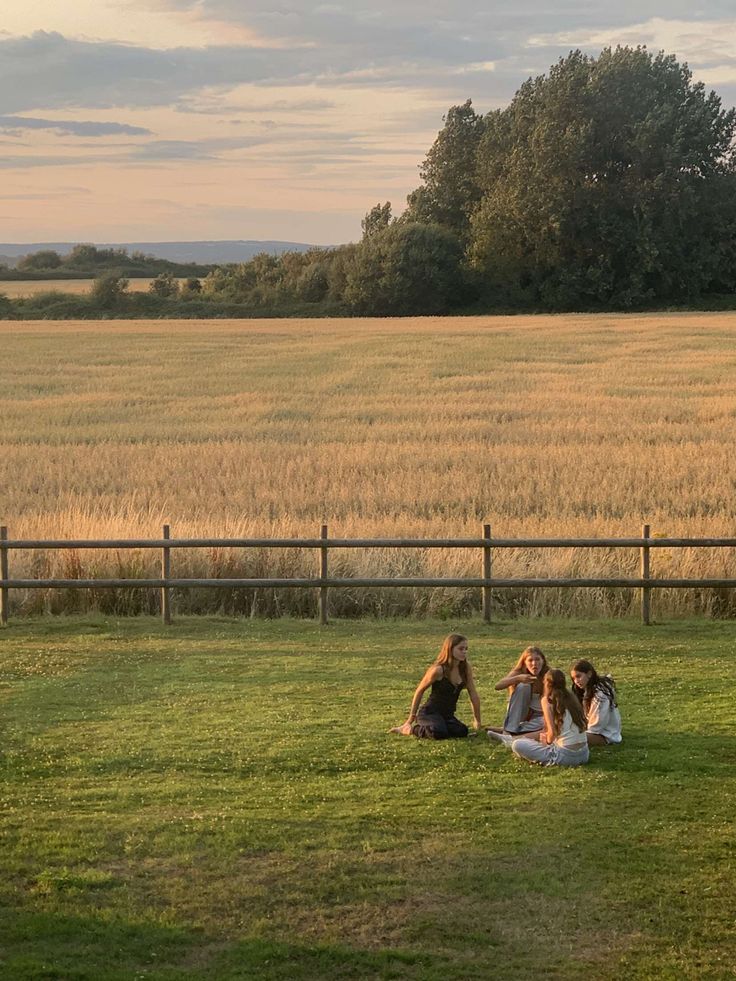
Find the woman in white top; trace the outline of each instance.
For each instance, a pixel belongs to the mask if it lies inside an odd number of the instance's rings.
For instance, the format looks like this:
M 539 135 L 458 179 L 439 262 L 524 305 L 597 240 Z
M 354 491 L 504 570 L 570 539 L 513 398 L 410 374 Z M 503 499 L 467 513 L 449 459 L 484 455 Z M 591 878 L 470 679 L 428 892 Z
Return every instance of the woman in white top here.
M 549 669 L 544 675 L 544 689 L 541 702 L 545 726 L 537 737 L 518 737 L 511 742 L 512 751 L 520 758 L 546 766 L 562 766 L 573 767 L 588 763 L 589 750 L 585 735 L 586 721 L 579 700 L 566 686 L 565 673 L 558 669 Z
M 581 702 L 587 719 L 587 740 L 590 745 L 616 744 L 622 742 L 621 717 L 617 704 L 615 684 L 610 676 L 599 676 L 589 661 L 582 659 L 574 663 L 570 671 L 573 684 L 573 690 Z

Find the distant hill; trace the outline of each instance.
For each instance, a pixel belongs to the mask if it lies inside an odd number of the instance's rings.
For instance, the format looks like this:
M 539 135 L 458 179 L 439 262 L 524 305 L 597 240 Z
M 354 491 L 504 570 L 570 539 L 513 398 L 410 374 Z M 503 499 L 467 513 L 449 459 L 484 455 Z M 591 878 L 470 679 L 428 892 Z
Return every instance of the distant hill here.
M 315 246 L 309 244 L 279 241 L 226 240 L 220 241 L 164 242 L 89 243 L 99 248 L 126 249 L 129 253 L 140 252 L 174 262 L 203 264 L 207 265 L 243 262 L 262 252 L 278 254 L 288 251 L 304 252 Z M 52 250 L 66 256 L 77 243 L 67 242 L 44 242 L 16 244 L 0 243 L 0 261 L 12 266 L 20 257 L 42 250 Z

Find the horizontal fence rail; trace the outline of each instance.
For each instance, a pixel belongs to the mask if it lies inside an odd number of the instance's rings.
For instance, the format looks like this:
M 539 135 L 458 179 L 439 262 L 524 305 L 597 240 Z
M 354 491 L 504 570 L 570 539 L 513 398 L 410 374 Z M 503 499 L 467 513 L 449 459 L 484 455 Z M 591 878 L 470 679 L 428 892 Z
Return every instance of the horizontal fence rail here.
M 459 548 L 476 549 L 488 546 L 490 542 L 494 549 L 535 548 L 604 548 L 621 547 L 630 548 L 736 547 L 736 538 L 709 538 L 693 539 L 671 538 L 535 539 L 458 538 L 454 539 L 334 539 L 324 538 L 274 539 L 263 538 L 240 539 L 203 538 L 181 539 L 160 539 L 60 540 L 14 540 L 0 541 L 0 548 L 12 550 L 97 549 L 225 548 L 418 548 Z
M 322 525 L 320 538 L 273 539 L 269 538 L 170 538 L 170 526 L 164 525 L 162 539 L 75 539 L 61 540 L 9 539 L 7 526 L 0 527 L 0 623 L 8 623 L 9 590 L 144 588 L 161 589 L 161 615 L 165 623 L 171 623 L 171 589 L 204 588 L 290 588 L 318 590 L 320 623 L 327 623 L 328 589 L 348 587 L 454 587 L 477 588 L 482 591 L 482 611 L 485 622 L 491 621 L 491 590 L 518 588 L 632 588 L 641 590 L 641 614 L 644 624 L 650 624 L 650 590 L 655 589 L 712 588 L 736 588 L 736 578 L 652 578 L 650 571 L 650 550 L 661 548 L 736 548 L 736 538 L 651 538 L 649 526 L 644 524 L 640 538 L 557 539 L 553 538 L 506 539 L 492 537 L 490 525 L 483 525 L 483 536 L 478 538 L 419 539 L 353 539 L 329 538 L 327 525 Z M 176 578 L 171 575 L 171 549 L 249 548 L 314 549 L 318 554 L 317 576 L 308 578 Z M 453 578 L 423 577 L 358 577 L 346 578 L 329 576 L 328 555 L 331 549 L 465 549 L 482 550 L 481 576 Z M 636 578 L 617 577 L 545 578 L 501 578 L 492 576 L 492 550 L 511 549 L 636 548 L 640 553 L 640 576 Z M 10 551 L 79 550 L 157 549 L 161 551 L 161 578 L 10 578 Z

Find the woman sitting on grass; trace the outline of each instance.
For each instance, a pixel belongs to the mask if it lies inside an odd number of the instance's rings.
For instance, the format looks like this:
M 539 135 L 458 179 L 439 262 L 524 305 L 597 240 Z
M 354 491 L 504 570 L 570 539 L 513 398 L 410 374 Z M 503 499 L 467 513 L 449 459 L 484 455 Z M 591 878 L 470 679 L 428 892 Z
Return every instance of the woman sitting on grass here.
M 462 738 L 468 736 L 469 728 L 454 716 L 459 695 L 463 688 L 467 689 L 472 706 L 475 730 L 481 728 L 480 701 L 474 682 L 472 668 L 467 658 L 468 643 L 464 635 L 450 634 L 445 640 L 436 661 L 428 668 L 414 693 L 409 716 L 403 725 L 392 728 L 389 732 L 431 739 Z M 419 708 L 424 692 L 431 687 L 431 693 L 425 705 Z
M 512 739 L 511 746 L 513 753 L 520 758 L 546 766 L 559 766 L 574 767 L 589 762 L 589 749 L 585 734 L 586 722 L 579 700 L 566 686 L 565 673 L 558 669 L 549 669 L 545 675 L 542 708 L 544 719 L 544 728 L 539 734 Z
M 587 740 L 589 745 L 619 744 L 622 740 L 620 712 L 617 705 L 615 684 L 610 676 L 599 677 L 592 663 L 582 658 L 574 663 L 570 671 L 573 684 L 573 691 L 581 702 L 587 721 Z
M 535 646 L 529 646 L 522 652 L 517 662 L 510 672 L 494 686 L 497 691 L 509 689 L 509 696 L 506 715 L 502 728 L 488 727 L 489 737 L 492 733 L 499 734 L 516 735 L 542 730 L 544 723 L 541 704 L 543 680 L 548 668 L 546 659 L 541 649 Z

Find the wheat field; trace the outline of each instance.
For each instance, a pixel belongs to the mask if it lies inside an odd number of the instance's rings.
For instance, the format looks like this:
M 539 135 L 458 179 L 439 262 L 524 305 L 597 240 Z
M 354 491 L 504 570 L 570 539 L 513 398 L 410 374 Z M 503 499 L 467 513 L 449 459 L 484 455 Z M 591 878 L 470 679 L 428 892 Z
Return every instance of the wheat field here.
M 644 522 L 659 536 L 736 536 L 736 314 L 666 314 L 387 319 L 1 323 L 0 519 L 12 538 L 160 537 L 162 523 L 170 523 L 173 537 L 316 537 L 324 520 L 332 537 L 474 537 L 488 521 L 497 537 L 637 537 Z M 336 575 L 479 575 L 480 557 L 471 551 L 333 551 L 330 571 Z M 349 590 L 331 591 L 332 614 L 468 614 L 479 607 L 478 590 Z M 636 550 L 559 551 L 500 550 L 494 556 L 495 576 L 637 574 Z M 314 552 L 174 551 L 172 575 L 307 576 L 316 570 Z M 637 609 L 631 590 L 499 590 L 493 601 L 499 614 L 628 614 Z M 11 552 L 11 576 L 157 574 L 155 553 L 47 552 Z M 269 614 L 315 612 L 312 591 L 196 591 L 176 597 L 179 610 Z M 15 612 L 99 608 L 121 612 L 156 609 L 156 594 L 12 592 Z M 732 550 L 652 551 L 653 576 L 731 575 Z M 654 592 L 654 615 L 700 612 L 719 616 L 736 614 L 732 592 L 695 590 Z
M 59 292 L 81 295 L 89 293 L 94 280 L 88 279 L 70 279 L 26 281 L 0 281 L 0 293 L 12 299 L 23 297 L 29 297 L 40 293 Z M 143 292 L 148 290 L 153 280 L 152 278 L 129 278 L 128 283 L 128 291 L 133 292 Z M 179 278 L 178 283 L 186 281 Z

